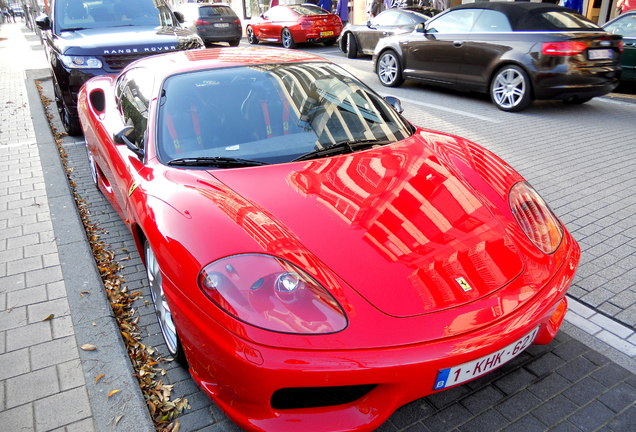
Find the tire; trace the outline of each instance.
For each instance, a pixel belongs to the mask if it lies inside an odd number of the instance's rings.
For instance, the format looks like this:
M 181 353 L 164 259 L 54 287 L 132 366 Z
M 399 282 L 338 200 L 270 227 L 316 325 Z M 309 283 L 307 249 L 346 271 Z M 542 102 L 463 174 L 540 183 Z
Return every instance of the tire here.
M 358 49 L 357 42 L 353 33 L 349 32 L 346 37 L 346 53 L 348 58 L 352 59 L 357 58 L 358 54 Z
M 165 343 L 170 354 L 176 361 L 186 367 L 187 363 L 179 337 L 171 315 L 170 308 L 165 298 L 165 294 L 163 290 L 161 271 L 155 255 L 147 241 L 144 241 L 144 251 L 145 257 L 147 278 L 155 311 Z
M 324 41 L 323 42 L 324 46 L 330 47 L 328 46 L 333 46 L 337 40 L 337 38 L 331 38 Z
M 281 39 L 283 47 L 287 49 L 292 49 L 296 47 L 296 44 L 288 28 L 284 28 L 281 33 Z
M 55 82 L 54 87 L 55 100 L 61 122 L 66 132 L 70 136 L 82 136 L 83 134 L 76 109 L 70 109 L 63 100 L 60 89 Z
M 255 45 L 259 43 L 259 41 L 255 35 L 253 28 L 250 26 L 248 26 L 246 30 L 247 39 L 249 43 Z
M 238 40 L 234 40 L 228 41 L 229 46 L 234 47 L 235 47 L 239 46 L 240 42 L 240 39 L 236 39 Z
M 491 99 L 498 109 L 509 112 L 517 112 L 523 110 L 529 106 L 532 101 L 532 93 L 531 84 L 527 74 L 522 68 L 514 65 L 507 65 L 498 70 L 494 76 L 489 87 Z
M 402 73 L 400 61 L 396 53 L 390 49 L 381 54 L 377 62 L 376 72 L 381 84 L 387 87 L 398 87 L 404 82 L 404 78 L 402 77 Z

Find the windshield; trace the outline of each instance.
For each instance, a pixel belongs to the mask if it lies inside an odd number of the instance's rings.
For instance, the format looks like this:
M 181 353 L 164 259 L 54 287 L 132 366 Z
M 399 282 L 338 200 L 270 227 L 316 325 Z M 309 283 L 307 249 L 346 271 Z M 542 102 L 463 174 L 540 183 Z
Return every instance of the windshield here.
M 305 154 L 343 143 L 365 141 L 365 148 L 402 140 L 411 134 L 410 128 L 387 102 L 339 67 L 326 63 L 294 63 L 196 71 L 170 77 L 164 83 L 160 102 L 157 137 L 159 157 L 165 163 L 178 159 L 207 158 L 232 158 L 270 163 L 289 162 Z M 359 148 L 352 145 L 342 151 L 352 151 Z
M 54 20 L 56 33 L 73 30 L 125 26 L 141 26 L 164 27 L 177 26 L 172 14 L 163 1 L 153 0 L 116 1 L 104 0 L 57 0 L 55 4 L 55 15 Z

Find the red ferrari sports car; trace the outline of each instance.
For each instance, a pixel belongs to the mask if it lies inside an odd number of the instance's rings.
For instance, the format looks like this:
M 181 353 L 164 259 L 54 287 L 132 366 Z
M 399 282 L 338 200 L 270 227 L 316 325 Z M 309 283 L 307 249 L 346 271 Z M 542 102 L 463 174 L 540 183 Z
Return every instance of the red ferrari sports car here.
M 303 4 L 301 5 L 281 5 L 273 7 L 259 17 L 252 20 L 246 28 L 246 36 L 250 44 L 257 44 L 261 41 L 281 43 L 286 48 L 294 48 L 297 43 L 311 42 L 322 43 L 328 46 L 333 45 L 337 40 L 343 28 L 342 22 L 338 16 L 312 4 Z
M 170 354 L 184 361 L 199 386 L 244 429 L 263 431 L 337 431 L 370 430 L 382 424 L 397 408 L 413 400 L 481 376 L 515 357 L 531 344 L 548 344 L 557 333 L 567 308 L 565 293 L 574 275 L 580 255 L 579 246 L 532 187 L 507 164 L 483 148 L 462 138 L 413 126 L 401 116 L 399 100 L 381 97 L 345 70 L 317 56 L 283 49 L 250 47 L 188 51 L 150 57 L 131 64 L 118 76 L 93 77 L 80 91 L 79 108 L 93 179 L 131 230 L 145 265 L 157 316 Z

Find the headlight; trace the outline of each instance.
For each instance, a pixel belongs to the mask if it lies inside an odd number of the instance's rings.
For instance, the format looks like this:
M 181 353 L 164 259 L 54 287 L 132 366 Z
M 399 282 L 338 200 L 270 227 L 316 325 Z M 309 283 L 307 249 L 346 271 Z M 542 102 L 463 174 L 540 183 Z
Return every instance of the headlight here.
M 203 292 L 219 307 L 232 316 L 246 323 L 265 329 L 278 332 L 301 334 L 326 334 L 341 331 L 347 326 L 347 320 L 342 308 L 329 292 L 308 274 L 294 265 L 282 259 L 262 254 L 242 254 L 221 259 L 206 266 L 199 275 L 199 285 Z
M 60 59 L 64 65 L 68 68 L 79 68 L 98 69 L 102 69 L 102 62 L 98 58 L 87 56 L 74 56 L 60 55 Z
M 535 190 L 527 182 L 520 182 L 513 186 L 509 195 L 509 201 L 512 212 L 516 220 L 526 235 L 538 249 L 547 254 L 553 253 L 558 247 L 563 237 L 563 229 L 559 221 L 547 205 Z

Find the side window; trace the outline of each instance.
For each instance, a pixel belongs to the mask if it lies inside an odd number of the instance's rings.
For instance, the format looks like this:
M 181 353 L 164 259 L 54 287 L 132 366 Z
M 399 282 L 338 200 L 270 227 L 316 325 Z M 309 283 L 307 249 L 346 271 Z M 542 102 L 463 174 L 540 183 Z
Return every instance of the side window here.
M 508 32 L 512 31 L 508 18 L 502 12 L 491 10 L 484 10 L 478 17 L 472 30 L 474 32 Z
M 397 21 L 397 25 L 414 25 L 415 23 L 414 19 L 405 14 L 399 14 L 398 20 Z
M 373 21 L 373 26 L 388 26 L 395 25 L 398 19 L 399 13 L 394 11 L 388 11 L 381 14 L 376 17 Z
M 475 9 L 462 9 L 449 12 L 433 20 L 431 20 L 427 26 L 428 31 L 432 33 L 469 33 L 475 22 L 475 17 L 478 16 L 481 10 Z
M 151 91 L 153 83 L 148 77 L 153 76 L 142 68 L 136 68 L 130 70 L 119 78 L 116 90 L 117 106 L 122 117 L 123 123 L 134 128 L 134 131 L 130 138 L 138 148 L 143 148 L 145 139 L 148 115 L 148 108 L 151 97 Z

